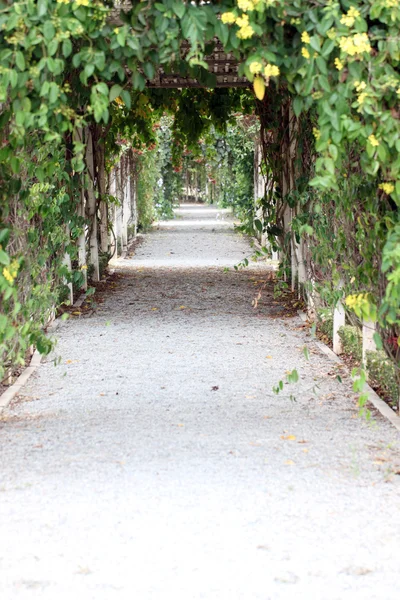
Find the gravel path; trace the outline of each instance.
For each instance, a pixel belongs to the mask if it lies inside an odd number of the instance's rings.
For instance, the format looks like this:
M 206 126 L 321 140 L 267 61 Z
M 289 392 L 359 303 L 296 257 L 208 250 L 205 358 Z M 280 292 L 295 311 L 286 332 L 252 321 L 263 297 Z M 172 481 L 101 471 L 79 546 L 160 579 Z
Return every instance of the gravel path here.
M 234 233 L 229 215 L 211 208 L 183 205 L 175 221 L 160 224 L 137 250 L 135 256 L 117 263 L 122 275 L 115 289 L 91 316 L 71 319 L 57 330 L 60 363 L 56 368 L 50 360 L 41 366 L 16 404 L 0 415 L 0 600 L 38 599 L 43 600 L 201 600 L 312 600 L 398 600 L 400 577 L 400 476 L 399 433 L 377 414 L 373 426 L 356 417 L 355 402 L 347 376 L 339 383 L 336 368 L 316 347 L 298 318 L 285 318 L 267 288 L 257 308 L 251 302 L 267 269 L 258 263 L 243 271 L 225 270 L 251 253 L 248 242 Z M 301 374 L 299 383 L 274 396 L 271 388 L 294 367 Z M 310 349 L 310 362 L 301 352 L 306 343 Z

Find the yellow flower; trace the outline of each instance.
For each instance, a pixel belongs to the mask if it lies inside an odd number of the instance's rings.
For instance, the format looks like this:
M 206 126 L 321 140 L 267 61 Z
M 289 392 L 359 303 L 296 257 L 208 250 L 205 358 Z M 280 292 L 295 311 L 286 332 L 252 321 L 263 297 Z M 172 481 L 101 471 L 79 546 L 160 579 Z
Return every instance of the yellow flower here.
M 262 69 L 262 65 L 260 62 L 254 61 L 249 66 L 249 68 L 250 72 L 254 74 L 259 73 Z
M 221 17 L 221 21 L 225 24 L 232 24 L 235 22 L 236 18 L 235 14 L 232 12 L 225 12 L 227 13 L 223 13 Z
M 336 37 L 336 29 L 334 28 L 332 28 L 328 30 L 327 34 L 326 34 L 329 39 L 334 40 Z
M 360 13 L 355 7 L 351 7 L 345 16 L 343 13 L 342 18 L 341 18 L 340 22 L 345 25 L 349 27 L 353 27 L 355 20 L 359 18 L 360 17 Z
M 339 45 L 342 51 L 351 56 L 365 52 L 370 53 L 371 51 L 371 47 L 367 33 L 358 33 L 353 36 L 345 37 L 341 37 L 339 41 Z
M 313 130 L 312 131 L 315 139 L 317 140 L 319 139 L 321 135 L 320 130 L 314 127 L 313 126 Z
M 344 65 L 342 61 L 338 58 L 335 58 L 335 59 L 334 63 L 337 69 L 337 70 L 341 71 L 344 67 Z
M 367 85 L 364 81 L 358 82 L 360 81 L 355 81 L 354 83 L 354 87 L 355 87 L 357 92 L 362 92 L 367 86 Z
M 13 283 L 14 279 L 10 271 L 7 267 L 4 267 L 3 270 L 3 275 L 6 280 L 11 284 Z
M 249 24 L 249 19 L 248 15 L 244 14 L 241 16 L 236 18 L 236 24 L 241 28 L 247 27 Z
M 310 54 L 307 48 L 303 47 L 301 51 L 302 56 L 307 59 L 311 58 L 310 57 Z
M 253 28 L 249 25 L 246 26 L 242 27 L 241 27 L 237 33 L 237 37 L 241 39 L 247 39 L 252 37 L 254 33 L 254 32 Z
M 302 42 L 306 44 L 309 44 L 310 42 L 310 37 L 308 33 L 309 32 L 304 31 L 302 34 L 301 39 Z
M 385 182 L 377 186 L 381 189 L 387 194 L 389 195 L 390 194 L 394 191 L 395 187 L 391 182 Z
M 69 4 L 70 2 L 70 0 L 57 0 L 57 3 L 62 4 Z
M 379 142 L 375 136 L 376 135 L 372 134 L 368 137 L 368 140 L 373 147 L 375 147 L 379 146 Z
M 358 97 L 357 100 L 360 105 L 363 104 L 368 95 L 366 92 L 362 92 Z
M 397 92 L 396 92 L 399 97 L 400 97 L 400 86 L 397 90 Z
M 237 0 L 237 4 L 239 8 L 240 9 L 245 12 L 249 11 L 253 11 L 257 2 L 253 2 L 252 0 Z
M 89 6 L 90 2 L 90 0 L 75 0 L 75 2 L 77 5 L 78 6 Z
M 114 29 L 114 33 L 117 35 L 119 32 L 119 28 L 117 27 L 115 28 Z
M 265 77 L 269 78 L 270 77 L 279 76 L 280 72 L 280 68 L 275 65 L 267 64 L 267 65 L 264 69 L 264 73 Z

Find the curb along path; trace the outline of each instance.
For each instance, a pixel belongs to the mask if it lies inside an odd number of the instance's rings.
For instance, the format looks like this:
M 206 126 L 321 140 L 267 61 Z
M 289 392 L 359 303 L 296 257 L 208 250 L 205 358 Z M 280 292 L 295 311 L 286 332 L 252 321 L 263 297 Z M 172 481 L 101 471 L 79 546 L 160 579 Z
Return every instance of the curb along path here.
M 115 267 L 122 273 L 118 287 L 92 315 L 59 324 L 57 353 L 62 361 L 56 368 L 50 360 L 39 366 L 15 402 L 0 414 L 0 597 L 4 600 L 69 598 L 107 600 L 115 598 L 149 600 L 266 600 L 322 598 L 326 600 L 397 599 L 400 574 L 400 481 L 399 432 L 377 413 L 373 426 L 356 417 L 355 399 L 348 376 L 340 384 L 337 369 L 308 336 L 299 318 L 287 318 L 267 289 L 255 310 L 251 302 L 268 267 L 259 263 L 237 273 L 231 267 L 252 253 L 247 241 L 233 232 L 232 220 L 226 212 L 200 205 L 181 205 L 174 220 L 158 224 L 131 258 L 119 260 Z M 274 396 L 272 387 L 295 367 L 300 375 L 299 383 Z M 306 362 L 301 349 L 307 344 L 312 358 Z

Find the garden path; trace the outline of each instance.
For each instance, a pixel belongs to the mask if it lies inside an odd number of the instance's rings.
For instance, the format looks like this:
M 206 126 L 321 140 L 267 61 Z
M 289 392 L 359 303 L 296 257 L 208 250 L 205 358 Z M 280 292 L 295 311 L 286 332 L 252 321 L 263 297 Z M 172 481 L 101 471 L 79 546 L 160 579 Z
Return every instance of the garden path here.
M 252 253 L 248 241 L 233 232 L 231 216 L 211 207 L 182 205 L 175 220 L 159 224 L 130 258 L 118 260 L 117 269 L 121 274 L 115 289 L 91 315 L 72 318 L 57 330 L 59 365 L 55 367 L 49 358 L 28 383 L 18 401 L 0 416 L 0 599 L 5 600 L 114 600 L 276 600 L 320 598 L 326 600 L 397 600 L 400 577 L 400 477 L 398 432 L 377 414 L 372 426 L 356 416 L 355 401 L 348 376 L 340 384 L 335 366 L 319 350 L 297 317 L 287 317 L 267 287 L 256 309 L 251 302 L 269 267 L 257 263 L 242 271 L 225 270 Z M 291 401 L 289 385 L 277 396 L 271 388 L 294 367 L 301 376 Z M 301 351 L 307 344 L 310 360 Z

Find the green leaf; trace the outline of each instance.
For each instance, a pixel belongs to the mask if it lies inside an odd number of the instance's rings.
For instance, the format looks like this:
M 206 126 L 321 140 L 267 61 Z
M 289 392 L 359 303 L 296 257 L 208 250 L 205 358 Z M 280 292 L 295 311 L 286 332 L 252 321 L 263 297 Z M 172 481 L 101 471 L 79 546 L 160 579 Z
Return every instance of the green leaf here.
M 10 259 L 8 255 L 4 250 L 0 250 L 0 263 L 6 266 L 8 266 L 10 263 Z
M 48 4 L 47 0 L 38 0 L 37 5 L 37 11 L 38 17 L 42 17 L 43 16 L 47 13 L 48 9 Z
M 185 13 L 186 9 L 186 7 L 184 3 L 183 2 L 175 1 L 174 0 L 172 7 L 173 10 L 176 15 L 181 19 L 182 19 Z
M 25 69 L 25 59 L 23 54 L 21 51 L 17 51 L 19 52 L 16 52 L 15 61 L 18 68 L 22 71 L 26 70 Z
M 43 28 L 43 33 L 46 40 L 49 41 L 53 39 L 55 34 L 55 29 L 51 21 L 49 20 L 44 23 Z
M 131 107 L 131 96 L 128 90 L 123 90 L 120 95 L 125 104 L 128 109 L 128 111 Z
M 303 98 L 299 97 L 301 96 L 296 96 L 293 101 L 293 110 L 296 117 L 300 116 L 301 113 L 303 108 Z
M 119 97 L 123 89 L 121 85 L 116 84 L 111 87 L 109 94 L 109 101 L 112 102 L 118 97 Z
M 70 39 L 67 39 L 63 41 L 62 46 L 62 51 L 63 55 L 65 58 L 69 57 L 72 51 L 72 43 Z
M 262 220 L 256 219 L 254 221 L 254 225 L 257 230 L 261 233 L 263 230 L 263 225 L 261 221 Z

